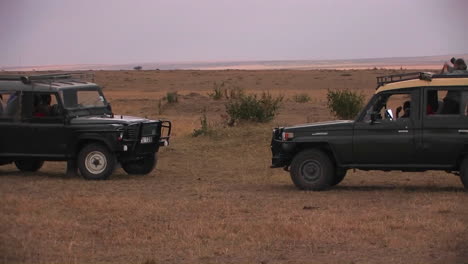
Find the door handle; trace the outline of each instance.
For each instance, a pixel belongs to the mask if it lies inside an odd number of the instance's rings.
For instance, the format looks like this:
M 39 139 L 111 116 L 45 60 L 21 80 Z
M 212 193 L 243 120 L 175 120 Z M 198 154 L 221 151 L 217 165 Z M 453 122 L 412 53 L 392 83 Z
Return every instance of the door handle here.
M 468 134 L 468 130 L 466 129 L 461 129 L 457 131 L 461 134 Z
M 410 131 L 406 130 L 398 130 L 398 133 L 407 133 Z

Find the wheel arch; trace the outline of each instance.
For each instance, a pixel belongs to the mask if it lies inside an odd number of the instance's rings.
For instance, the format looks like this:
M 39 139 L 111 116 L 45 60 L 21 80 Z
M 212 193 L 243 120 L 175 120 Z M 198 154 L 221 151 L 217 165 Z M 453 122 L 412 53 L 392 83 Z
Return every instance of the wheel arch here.
M 312 149 L 317 149 L 325 153 L 330 159 L 334 165 L 335 167 L 339 167 L 341 164 L 336 156 L 334 151 L 331 145 L 327 142 L 305 142 L 296 145 L 296 151 L 294 154 L 294 156 L 301 152 L 305 150 Z
M 79 137 L 76 143 L 72 152 L 75 158 L 78 154 L 81 149 L 85 146 L 89 144 L 96 144 L 94 143 L 100 144 L 106 147 L 109 151 L 114 152 L 115 150 L 109 140 L 105 138 L 102 138 L 102 136 L 92 135 L 86 135 Z

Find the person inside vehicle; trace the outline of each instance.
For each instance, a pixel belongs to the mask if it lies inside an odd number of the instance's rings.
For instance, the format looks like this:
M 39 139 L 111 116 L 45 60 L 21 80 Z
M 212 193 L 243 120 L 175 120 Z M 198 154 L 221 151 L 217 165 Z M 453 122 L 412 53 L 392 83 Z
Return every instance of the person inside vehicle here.
M 410 101 L 405 101 L 402 108 L 402 106 L 399 106 L 396 110 L 396 117 L 399 118 L 409 118 L 410 116 L 410 110 L 411 106 Z M 403 115 L 401 117 L 399 116 L 402 110 L 403 110 Z
M 467 66 L 465 62 L 462 58 L 458 58 L 458 59 L 453 58 L 449 61 L 454 65 L 452 66 L 447 63 L 445 63 L 441 71 L 441 74 L 453 74 L 451 75 L 460 74 L 466 74 L 468 73 L 467 68 Z
M 35 112 L 34 110 L 33 116 L 38 117 L 50 116 L 50 110 L 51 96 L 48 94 L 44 94 L 42 95 L 36 95 L 34 99 L 34 106 Z
M 443 100 L 443 105 L 440 114 L 459 114 L 460 112 L 460 103 L 459 105 L 460 99 L 460 93 L 456 91 L 448 91 L 447 94 Z
M 437 91 L 428 91 L 427 94 L 428 100 L 427 98 L 426 115 L 432 115 L 436 113 L 438 109 L 439 102 L 438 101 L 438 96 Z
M 10 95 L 7 101 L 7 104 L 4 110 L 4 115 L 10 117 L 14 116 L 18 111 L 19 107 L 19 101 L 20 91 L 19 93 L 18 91 L 11 94 Z
M 4 110 L 3 96 L 4 95 L 0 94 L 0 115 L 2 115 Z

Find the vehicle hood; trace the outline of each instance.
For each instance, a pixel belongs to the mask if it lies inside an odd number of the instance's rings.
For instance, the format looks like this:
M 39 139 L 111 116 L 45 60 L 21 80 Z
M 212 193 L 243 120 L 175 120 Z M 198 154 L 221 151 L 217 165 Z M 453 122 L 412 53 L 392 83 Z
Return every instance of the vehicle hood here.
M 298 132 L 303 131 L 316 131 L 325 132 L 337 130 L 343 130 L 352 129 L 354 122 L 355 121 L 349 120 L 337 120 L 333 121 L 321 122 L 298 125 L 287 127 L 284 128 L 284 131 Z
M 153 121 L 145 118 L 131 116 L 119 115 L 114 115 L 114 117 L 104 116 L 90 116 L 78 117 L 74 118 L 71 120 L 71 124 L 128 124 L 126 125 L 131 124 L 151 121 Z

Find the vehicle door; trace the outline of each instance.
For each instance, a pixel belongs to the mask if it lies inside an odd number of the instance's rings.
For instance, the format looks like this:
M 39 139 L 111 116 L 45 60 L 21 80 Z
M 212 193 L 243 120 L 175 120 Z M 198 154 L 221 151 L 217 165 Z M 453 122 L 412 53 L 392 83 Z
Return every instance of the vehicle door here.
M 67 146 L 68 134 L 66 129 L 62 107 L 58 99 L 58 94 L 54 92 L 31 92 L 23 105 L 23 122 L 29 124 L 31 134 L 29 142 L 30 142 L 30 151 L 32 155 L 49 159 L 62 158 L 67 154 Z
M 355 164 L 380 167 L 385 166 L 398 167 L 413 163 L 415 159 L 415 135 L 416 123 L 418 115 L 419 96 L 419 89 L 410 90 L 406 89 L 397 91 L 385 92 L 375 95 L 361 115 L 355 123 L 353 138 L 353 155 Z
M 0 157 L 20 157 L 28 154 L 29 144 L 27 140 L 30 136 L 28 128 L 28 124 L 24 124 L 21 120 L 20 115 L 21 115 L 21 111 L 20 107 L 23 99 L 23 93 L 18 91 L 6 92 L 0 92 Z
M 453 87 L 426 87 L 424 94 L 424 100 L 426 112 L 422 114 L 423 120 L 422 146 L 418 153 L 419 162 L 428 166 L 435 167 L 454 167 L 458 159 L 468 144 L 468 118 L 467 113 L 468 87 Z

